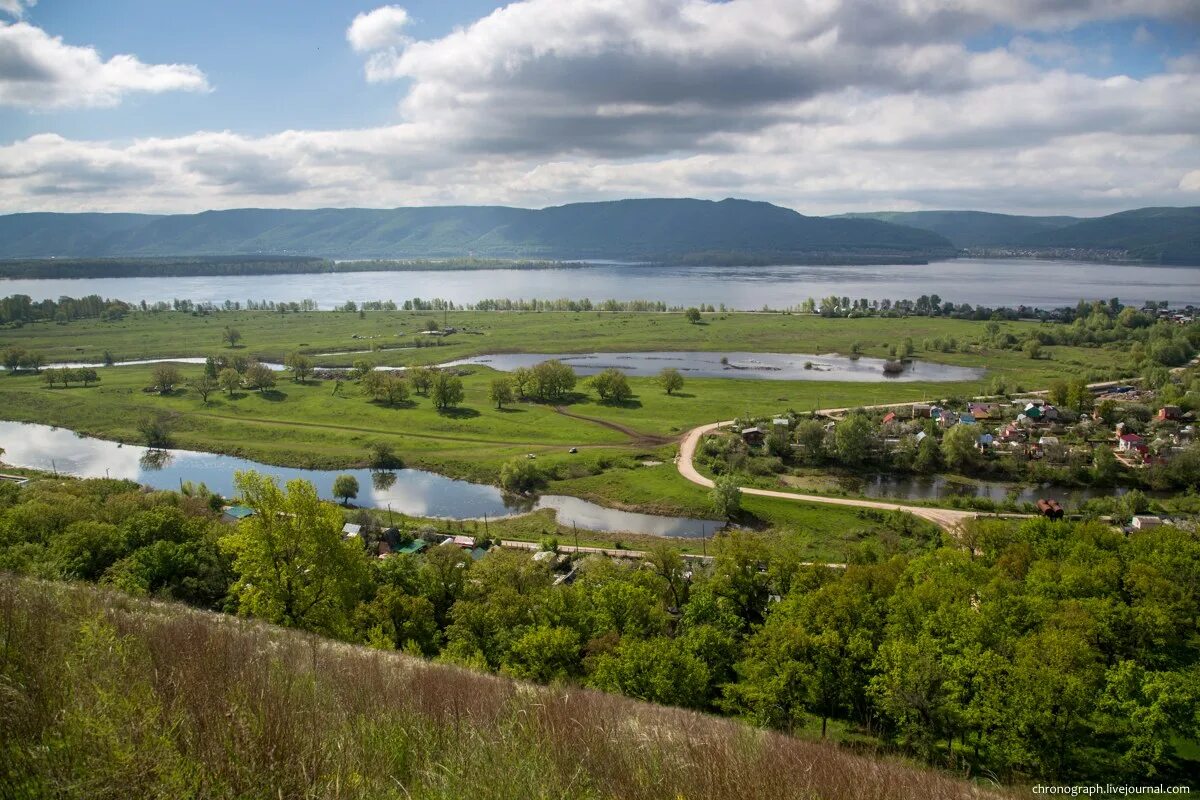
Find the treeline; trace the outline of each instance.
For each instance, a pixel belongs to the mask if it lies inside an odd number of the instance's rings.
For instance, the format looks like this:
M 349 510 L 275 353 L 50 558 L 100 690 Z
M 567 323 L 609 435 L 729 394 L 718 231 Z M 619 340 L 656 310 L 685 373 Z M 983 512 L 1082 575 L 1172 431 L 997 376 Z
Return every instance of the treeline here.
M 337 262 L 334 270 L 340 272 L 399 271 L 527 270 L 562 269 L 573 269 L 586 268 L 593 265 L 587 262 L 573 261 L 484 259 L 474 258 L 452 258 L 439 260 L 427 259 L 383 259 L 344 261 Z
M 132 308 L 129 304 L 119 300 L 102 298 L 98 294 L 79 298 L 61 297 L 56 301 L 52 300 L 33 301 L 29 295 L 11 295 L 0 299 L 0 325 L 19 325 L 42 321 L 65 323 L 76 319 L 97 318 L 108 320 L 122 319 Z
M 977 321 L 990 320 L 994 321 L 1031 319 L 1072 323 L 1083 319 L 1094 325 L 1094 317 L 1098 314 L 1112 320 L 1125 313 L 1121 320 L 1126 327 L 1136 327 L 1152 323 L 1160 310 L 1167 308 L 1167 302 L 1148 303 L 1140 310 L 1122 304 L 1118 298 L 1092 301 L 1080 300 L 1075 307 L 1067 306 L 1051 309 L 1021 305 L 1009 307 L 992 307 L 947 301 L 935 293 L 912 299 L 870 299 L 831 295 L 818 300 L 810 297 L 790 310 L 829 317 L 855 318 L 869 316 L 892 317 L 915 316 L 936 316 Z
M 863 547 L 843 570 L 806 563 L 795 540 L 733 531 L 712 542 L 713 562 L 688 565 L 670 546 L 655 547 L 641 564 L 593 556 L 555 567 L 565 556 L 534 560 L 528 552 L 491 548 L 480 561 L 458 546 L 430 546 L 423 554 L 371 557 L 385 534 L 367 520 L 359 537 L 342 539 L 343 514 L 302 480 L 281 489 L 263 475 L 238 475 L 240 499 L 258 513 L 234 527 L 216 522 L 220 499 L 188 485 L 185 493 L 145 492 L 129 482 L 34 480 L 22 488 L 0 483 L 0 568 L 46 577 L 99 581 L 135 594 L 171 598 L 332 636 L 540 682 L 589 686 L 663 704 L 728 713 L 785 731 L 826 731 L 830 723 L 935 763 L 1013 781 L 1161 780 L 1188 772 L 1175 750 L 1200 736 L 1200 638 L 1200 538 L 1167 526 L 1126 536 L 1099 522 L 975 522 L 964 533 L 965 541 L 914 556 L 887 556 L 876 547 Z M 878 514 L 877 531 L 913 524 L 910 517 Z M 394 530 L 386 535 L 408 542 L 419 532 Z
M 47 259 L 28 259 L 0 261 L 0 278 L 21 279 L 56 279 L 212 276 L 315 273 L 335 271 L 335 262 L 327 259 L 297 256 L 253 256 L 238 256 L 149 258 Z

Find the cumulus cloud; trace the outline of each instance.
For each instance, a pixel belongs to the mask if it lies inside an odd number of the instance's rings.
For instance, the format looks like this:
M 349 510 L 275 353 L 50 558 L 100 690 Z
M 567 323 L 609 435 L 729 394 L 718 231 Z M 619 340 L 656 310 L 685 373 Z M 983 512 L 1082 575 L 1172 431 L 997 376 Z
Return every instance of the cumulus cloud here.
M 142 62 L 132 55 L 116 55 L 105 61 L 95 48 L 71 45 L 26 22 L 0 23 L 0 106 L 36 109 L 115 106 L 128 93 L 158 93 L 170 91 L 207 91 L 209 87 L 205 75 L 194 65 L 172 64 L 151 65 Z
M 503 203 L 531 206 L 631 196 L 741 196 L 778 202 L 811 214 L 888 207 L 973 207 L 995 210 L 1093 213 L 1138 205 L 1194 203 L 1200 169 L 1200 62 L 1185 56 L 1148 78 L 1100 77 L 1072 71 L 1075 55 L 1057 34 L 1082 23 L 1134 16 L 1189 21 L 1200 13 L 1194 0 L 1074 0 L 1070 2 L 967 0 L 727 0 L 522 0 L 437 39 L 408 39 L 408 13 L 394 5 L 356 16 L 345 37 L 365 59 L 368 80 L 406 80 L 395 124 L 368 129 L 285 132 L 261 137 L 219 131 L 124 142 L 75 141 L 42 135 L 0 147 L 0 209 L 75 208 L 175 211 L 242 206 L 385 206 L 442 203 Z M 999 24 L 1016 31 L 1009 41 L 983 53 L 963 42 Z M 108 171 L 116 191 L 96 189 Z

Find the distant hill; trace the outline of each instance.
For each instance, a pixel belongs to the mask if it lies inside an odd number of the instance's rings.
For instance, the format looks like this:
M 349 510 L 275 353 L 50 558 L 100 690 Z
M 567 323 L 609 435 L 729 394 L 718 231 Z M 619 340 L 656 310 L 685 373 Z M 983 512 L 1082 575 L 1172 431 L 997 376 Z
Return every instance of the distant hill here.
M 573 204 L 536 210 L 501 207 L 444 207 L 294 210 L 245 209 L 162 216 L 79 214 L 20 214 L 0 217 L 0 258 L 72 257 L 77 258 L 218 255 L 296 255 L 332 258 L 452 258 L 470 256 L 494 258 L 598 259 L 726 263 L 778 263 L 791 261 L 876 262 L 923 260 L 954 255 L 953 245 L 939 234 L 876 220 L 810 217 L 768 203 L 729 199 L 718 202 L 689 199 L 652 199 Z
M 958 248 L 987 247 L 1010 245 L 1021 242 L 1031 235 L 1064 227 L 1080 221 L 1079 218 L 1064 216 L 1041 217 L 1012 215 L 975 211 L 962 211 L 945 210 L 939 211 L 895 212 L 875 212 L 841 215 L 845 218 L 873 219 L 922 229 L 937 233 L 950 241 Z
M 1178 265 L 1200 265 L 1200 207 L 1158 207 L 1132 210 L 1098 218 L 1081 220 L 1071 225 L 1030 235 L 1022 243 L 1034 246 L 1065 248 L 1109 248 L 1126 250 L 1131 257 L 1145 262 Z
M 1132 210 L 1094 218 L 1018 216 L 971 211 L 876 212 L 841 215 L 848 219 L 874 219 L 923 229 L 943 236 L 959 248 L 1026 250 L 1033 254 L 1087 257 L 1105 252 L 1135 261 L 1173 265 L 1200 265 L 1200 207 L 1153 207 Z

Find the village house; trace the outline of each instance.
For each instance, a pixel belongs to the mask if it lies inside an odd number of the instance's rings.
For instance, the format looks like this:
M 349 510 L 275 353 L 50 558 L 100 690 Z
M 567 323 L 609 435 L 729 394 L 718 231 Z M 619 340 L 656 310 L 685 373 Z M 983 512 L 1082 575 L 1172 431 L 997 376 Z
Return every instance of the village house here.
M 1171 405 L 1164 405 L 1158 412 L 1156 418 L 1160 421 L 1177 421 L 1182 420 L 1183 416 L 1182 410 L 1179 406 Z

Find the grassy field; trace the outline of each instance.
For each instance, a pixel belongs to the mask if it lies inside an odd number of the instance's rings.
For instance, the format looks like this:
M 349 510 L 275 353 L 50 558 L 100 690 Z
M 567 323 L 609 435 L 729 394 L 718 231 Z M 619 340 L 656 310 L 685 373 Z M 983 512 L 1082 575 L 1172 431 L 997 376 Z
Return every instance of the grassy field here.
M 544 688 L 360 647 L 354 647 L 245 620 L 138 600 L 89 587 L 5 578 L 0 584 L 0 677 L 8 689 L 0 710 L 0 785 L 5 796 L 28 798 L 207 797 L 404 798 L 411 800 L 469 797 L 495 800 L 555 798 L 653 800 L 744 798 L 751 800 L 825 799 L 931 800 L 1011 796 L 887 757 L 761 731 L 731 721 L 576 688 Z
M 317 468 L 365 466 L 372 442 L 389 442 L 408 465 L 487 483 L 496 483 L 503 462 L 533 453 L 552 480 L 546 489 L 626 509 L 693 516 L 710 515 L 707 492 L 683 480 L 671 466 L 678 435 L 696 425 L 739 416 L 980 394 L 995 374 L 1030 388 L 1071 373 L 1095 378 L 1120 361 L 1108 349 L 1048 348 L 1050 359 L 1032 360 L 1014 351 L 966 347 L 983 334 L 983 323 L 938 318 L 834 319 L 775 313 L 709 313 L 698 326 L 673 313 L 471 312 L 315 312 L 285 315 L 258 311 L 197 316 L 184 313 L 135 313 L 120 322 L 78 321 L 63 325 L 39 324 L 0 331 L 0 349 L 12 346 L 39 351 L 50 361 L 100 360 L 106 351 L 119 360 L 225 352 L 274 360 L 295 349 L 316 354 L 375 346 L 394 347 L 433 337 L 442 346 L 378 350 L 365 355 L 318 356 L 318 364 L 345 364 L 358 357 L 389 365 L 436 362 L 501 351 L 704 350 L 862 353 L 884 357 L 890 346 L 910 337 L 919 348 L 926 337 L 955 338 L 966 352 L 920 354 L 935 361 L 988 368 L 983 380 L 949 383 L 782 381 L 689 378 L 682 392 L 668 396 L 650 378 L 631 378 L 634 399 L 619 405 L 601 404 L 583 380 L 563 415 L 545 404 L 521 403 L 499 411 L 487 399 L 488 384 L 497 374 L 485 366 L 469 368 L 464 376 L 465 398 L 459 409 L 438 413 L 428 398 L 414 395 L 404 407 L 388 408 L 371 402 L 350 382 L 336 395 L 331 382 L 295 383 L 283 377 L 275 391 L 213 394 L 207 403 L 184 388 L 166 396 L 141 391 L 150 381 L 151 366 L 115 367 L 101 370 L 102 382 L 90 388 L 48 389 L 36 375 L 0 375 L 0 418 L 64 426 L 106 439 L 142 444 L 139 421 L 160 411 L 174 416 L 172 439 L 177 447 L 236 455 L 271 464 Z M 788 502 L 763 501 L 755 517 L 798 529 L 824 524 L 832 539 L 853 534 L 857 520 L 840 520 L 826 509 L 797 525 Z M 457 326 L 460 332 L 446 338 L 419 335 L 429 321 Z M 226 324 L 242 331 L 244 346 L 231 351 L 219 342 Z M 1001 329 L 1026 337 L 1038 323 L 1001 323 Z M 200 366 L 183 366 L 185 377 L 199 376 Z M 663 461 L 663 468 L 642 468 L 645 460 Z
M 365 317 L 343 312 L 314 312 L 282 315 L 265 311 L 241 311 L 202 316 L 173 312 L 132 314 L 120 321 L 80 320 L 63 325 L 40 323 L 0 331 L 0 350 L 13 345 L 43 353 L 49 361 L 101 361 L 106 350 L 118 360 L 207 355 L 225 350 L 220 334 L 227 325 L 237 328 L 244 337 L 237 353 L 275 362 L 294 349 L 313 354 L 343 352 L 317 359 L 320 364 L 348 366 L 356 357 L 387 365 L 431 363 L 487 353 L 695 350 L 849 354 L 856 343 L 865 356 L 886 357 L 889 347 L 911 337 L 921 358 L 956 365 L 979 366 L 1031 387 L 1065 375 L 1098 372 L 1116 367 L 1111 350 L 1081 348 L 1047 348 L 1049 359 L 1034 361 L 1015 351 L 1000 350 L 966 353 L 920 352 L 924 339 L 953 338 L 961 345 L 984 337 L 984 322 L 925 317 L 840 319 L 777 313 L 706 313 L 702 324 L 689 324 L 680 313 L 518 312 L 366 312 Z M 1000 330 L 1022 339 L 1038 329 L 1039 322 L 1002 322 Z M 447 337 L 430 337 L 420 333 L 429 322 L 453 326 L 463 331 Z M 439 347 L 411 348 L 415 339 L 441 342 Z M 345 353 L 374 347 L 393 348 L 365 354 Z

